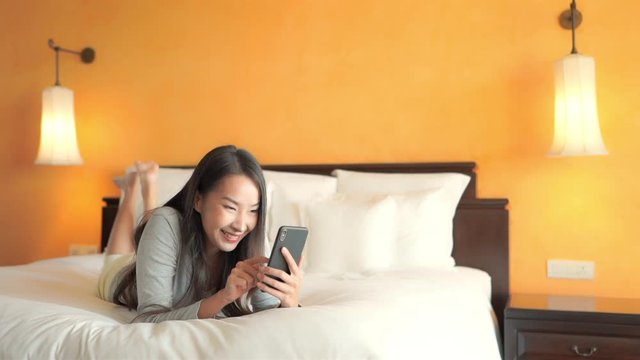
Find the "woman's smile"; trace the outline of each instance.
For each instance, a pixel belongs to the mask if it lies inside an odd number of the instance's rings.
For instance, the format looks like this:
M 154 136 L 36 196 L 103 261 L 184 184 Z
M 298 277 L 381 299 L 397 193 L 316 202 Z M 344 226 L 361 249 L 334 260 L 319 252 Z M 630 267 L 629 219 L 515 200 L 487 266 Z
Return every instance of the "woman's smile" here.
M 246 233 L 246 232 L 237 233 L 235 232 L 230 232 L 226 231 L 223 229 L 221 229 L 221 233 L 223 234 L 223 237 L 227 242 L 232 243 L 236 243 L 242 239 Z

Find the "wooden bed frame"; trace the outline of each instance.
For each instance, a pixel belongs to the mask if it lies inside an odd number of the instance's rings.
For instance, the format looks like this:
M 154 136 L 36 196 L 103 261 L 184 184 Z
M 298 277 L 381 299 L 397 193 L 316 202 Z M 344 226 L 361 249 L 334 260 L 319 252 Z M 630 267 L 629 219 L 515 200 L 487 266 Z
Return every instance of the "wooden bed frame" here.
M 469 175 L 471 179 L 458 206 L 454 220 L 454 242 L 453 255 L 457 265 L 476 268 L 486 271 L 492 278 L 492 305 L 503 334 L 504 309 L 509 295 L 509 217 L 507 207 L 508 199 L 477 199 L 476 194 L 475 162 L 453 162 L 451 163 L 405 163 L 373 164 L 332 164 L 310 165 L 267 165 L 262 167 L 266 170 L 281 171 L 328 175 L 335 169 L 340 169 L 369 172 L 394 173 L 428 173 L 453 172 Z M 110 230 L 114 220 L 118 205 L 119 198 L 102 198 L 106 203 L 102 210 L 102 249 L 106 246 Z M 168 166 L 175 168 L 186 168 L 194 166 Z

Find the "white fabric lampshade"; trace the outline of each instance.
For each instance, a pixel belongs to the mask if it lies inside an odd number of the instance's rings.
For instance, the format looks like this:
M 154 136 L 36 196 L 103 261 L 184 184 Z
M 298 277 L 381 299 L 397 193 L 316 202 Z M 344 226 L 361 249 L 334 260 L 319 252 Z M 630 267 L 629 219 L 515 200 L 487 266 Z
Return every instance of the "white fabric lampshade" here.
M 41 136 L 38 154 L 35 163 L 43 165 L 79 165 L 83 162 L 79 152 L 75 127 L 74 104 L 74 95 L 72 90 L 61 86 L 53 86 L 47 88 L 43 91 L 42 104 Z
M 555 127 L 553 144 L 548 154 L 550 156 L 567 156 L 606 155 L 607 151 L 601 136 L 597 111 L 595 80 L 595 62 L 592 57 L 576 54 L 570 54 L 555 63 Z

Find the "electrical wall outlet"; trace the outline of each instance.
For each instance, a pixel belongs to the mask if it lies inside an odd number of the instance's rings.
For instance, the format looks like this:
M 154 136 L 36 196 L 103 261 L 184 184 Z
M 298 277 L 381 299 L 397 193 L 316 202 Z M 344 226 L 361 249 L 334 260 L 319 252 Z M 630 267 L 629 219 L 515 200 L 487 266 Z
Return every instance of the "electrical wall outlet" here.
M 69 248 L 69 255 L 82 255 L 97 254 L 98 252 L 98 246 L 94 245 L 93 245 L 72 244 Z
M 595 275 L 595 263 L 591 261 L 561 260 L 553 259 L 549 259 L 547 262 L 547 277 L 550 278 L 576 279 L 593 280 Z

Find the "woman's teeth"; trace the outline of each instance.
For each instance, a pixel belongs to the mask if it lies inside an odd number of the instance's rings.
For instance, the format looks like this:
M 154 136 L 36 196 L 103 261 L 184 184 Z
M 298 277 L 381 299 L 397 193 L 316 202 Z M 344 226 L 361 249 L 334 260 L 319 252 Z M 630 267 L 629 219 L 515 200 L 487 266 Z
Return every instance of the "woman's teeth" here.
M 227 232 L 223 230 L 221 230 L 225 238 L 229 241 L 234 242 L 239 240 L 240 236 L 240 234 L 235 235 Z

